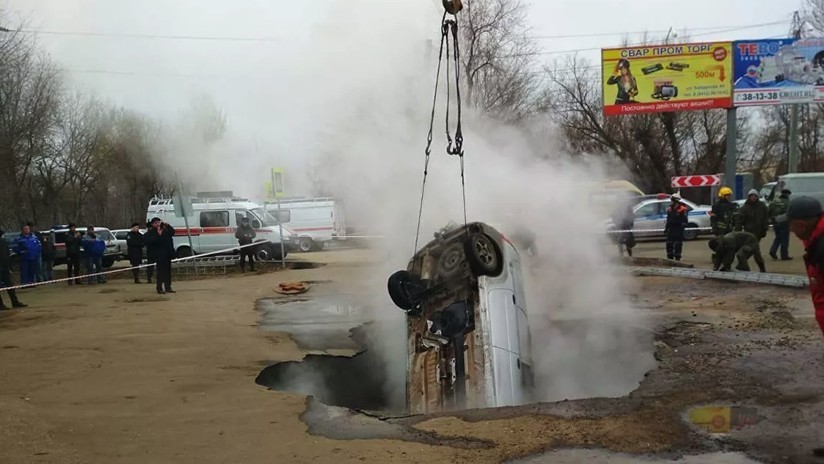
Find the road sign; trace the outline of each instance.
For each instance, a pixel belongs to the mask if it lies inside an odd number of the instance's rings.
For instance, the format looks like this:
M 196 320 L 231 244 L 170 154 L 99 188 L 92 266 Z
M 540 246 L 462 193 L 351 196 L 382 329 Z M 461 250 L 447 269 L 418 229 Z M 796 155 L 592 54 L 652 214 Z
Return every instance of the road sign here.
M 674 176 L 671 180 L 671 186 L 675 188 L 703 187 L 708 186 L 715 186 L 721 184 L 721 175 L 693 175 L 691 176 Z

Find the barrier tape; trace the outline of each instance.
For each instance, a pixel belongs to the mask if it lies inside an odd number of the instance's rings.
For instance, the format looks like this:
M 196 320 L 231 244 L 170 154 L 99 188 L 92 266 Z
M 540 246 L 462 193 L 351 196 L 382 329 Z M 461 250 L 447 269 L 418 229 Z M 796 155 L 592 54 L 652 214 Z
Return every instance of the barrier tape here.
M 155 263 L 148 263 L 139 265 L 96 273 L 73 276 L 69 278 L 57 279 L 46 281 L 0 288 L 0 292 L 14 290 L 37 287 L 40 286 L 96 277 L 112 274 L 130 271 L 143 268 L 154 267 Z M 268 243 L 273 243 L 269 240 L 263 240 L 250 244 L 240 246 L 240 245 L 225 249 L 186 257 L 173 259 L 171 263 L 177 263 L 206 257 L 212 255 L 225 254 L 233 251 Z

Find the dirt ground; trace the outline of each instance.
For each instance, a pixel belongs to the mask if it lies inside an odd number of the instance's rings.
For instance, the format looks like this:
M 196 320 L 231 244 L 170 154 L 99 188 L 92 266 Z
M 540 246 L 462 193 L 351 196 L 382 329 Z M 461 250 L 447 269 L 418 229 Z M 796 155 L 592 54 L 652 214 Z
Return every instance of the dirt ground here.
M 672 278 L 643 278 L 635 299 L 656 321 L 656 356 L 660 363 L 629 396 L 615 399 L 592 399 L 422 417 L 378 417 L 326 406 L 303 395 L 271 391 L 254 383 L 262 369 L 275 362 L 302 359 L 305 354 L 288 334 L 261 330 L 256 300 L 274 297 L 277 282 L 297 279 L 317 282 L 303 298 L 320 298 L 368 291 L 354 277 L 379 256 L 362 249 L 302 255 L 300 259 L 328 263 L 321 268 L 252 275 L 237 275 L 176 283 L 177 294 L 158 296 L 151 286 L 112 280 L 106 285 L 74 288 L 51 286 L 21 293 L 29 309 L 0 313 L 0 463 L 201 463 L 486 462 L 506 462 L 558 449 L 596 448 L 635 455 L 669 457 L 716 452 L 742 452 L 761 462 L 810 462 L 810 447 L 824 444 L 824 399 L 821 395 L 824 349 L 805 291 L 706 281 L 679 282 L 675 293 Z M 756 407 L 760 421 L 722 435 L 709 435 L 685 420 L 690 408 L 703 405 Z

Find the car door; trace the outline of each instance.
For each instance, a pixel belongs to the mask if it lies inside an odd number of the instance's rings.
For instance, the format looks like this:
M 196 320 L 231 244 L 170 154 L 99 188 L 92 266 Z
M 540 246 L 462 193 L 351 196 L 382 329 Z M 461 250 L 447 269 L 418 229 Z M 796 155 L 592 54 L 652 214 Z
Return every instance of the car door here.
M 634 230 L 636 232 L 640 235 L 653 235 L 656 233 L 650 231 L 657 229 L 663 229 L 663 225 L 661 219 L 661 202 L 649 202 L 636 207 L 634 214 L 635 219 Z M 665 215 L 664 217 L 664 224 L 665 222 Z

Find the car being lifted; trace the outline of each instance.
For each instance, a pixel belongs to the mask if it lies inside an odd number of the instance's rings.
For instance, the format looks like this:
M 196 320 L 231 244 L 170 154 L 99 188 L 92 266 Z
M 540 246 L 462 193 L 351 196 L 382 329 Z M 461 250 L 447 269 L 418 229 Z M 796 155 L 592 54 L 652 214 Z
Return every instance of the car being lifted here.
M 411 260 L 406 270 L 398 271 L 389 278 L 388 289 L 393 302 L 407 313 L 407 408 L 412 414 L 472 408 L 495 407 L 523 404 L 532 400 L 533 378 L 529 329 L 520 256 L 510 240 L 487 224 L 476 222 L 462 226 L 450 225 L 435 234 L 435 239 L 419 250 Z

